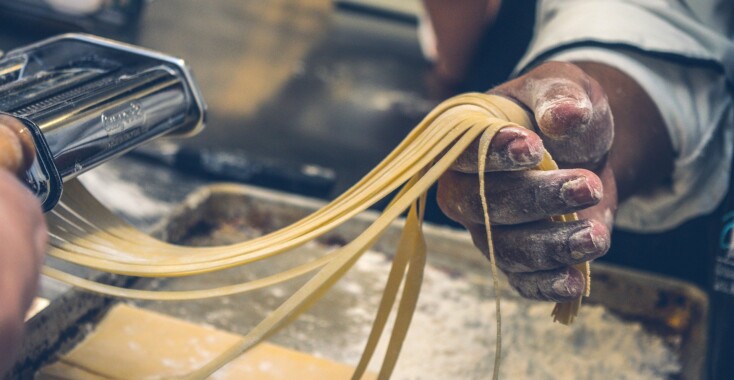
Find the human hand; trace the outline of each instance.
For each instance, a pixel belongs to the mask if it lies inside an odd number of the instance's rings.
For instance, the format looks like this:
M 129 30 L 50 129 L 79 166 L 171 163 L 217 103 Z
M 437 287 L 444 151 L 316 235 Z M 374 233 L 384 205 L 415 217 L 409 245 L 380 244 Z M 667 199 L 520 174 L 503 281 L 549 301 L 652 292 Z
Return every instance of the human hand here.
M 459 84 L 464 80 L 472 58 L 484 31 L 494 23 L 499 12 L 501 4 L 501 0 L 464 0 L 447 2 L 442 0 L 423 0 L 423 4 L 430 22 L 430 30 L 420 30 L 425 35 L 423 43 L 428 44 L 426 53 L 435 63 L 433 74 L 436 80 L 442 85 L 450 88 Z
M 606 157 L 613 140 L 613 121 L 608 101 L 601 86 L 576 65 L 549 61 L 518 78 L 493 89 L 490 93 L 510 98 L 532 113 L 537 124 L 535 132 L 517 127 L 503 128 L 492 141 L 486 163 L 487 200 L 491 221 L 497 266 L 507 274 L 510 283 L 522 296 L 533 299 L 562 302 L 581 297 L 585 287 L 585 278 L 573 265 L 594 259 L 606 253 L 610 244 L 610 232 L 617 201 L 615 179 Z M 468 228 L 476 245 L 487 255 L 487 242 L 482 209 L 478 193 L 477 166 L 478 140 L 461 156 L 439 181 L 438 202 L 444 214 Z M 530 169 L 537 165 L 543 157 L 544 149 L 548 150 L 562 169 L 542 172 Z M 572 222 L 549 222 L 549 216 L 577 212 L 580 220 Z
M 40 267 L 43 261 L 47 239 L 46 226 L 39 202 L 15 176 L 24 169 L 32 154 L 29 137 L 15 119 L 9 120 L 0 116 L 0 296 L 2 300 L 0 304 L 0 375 L 7 371 L 14 360 L 15 352 L 21 341 L 25 315 L 35 296 Z

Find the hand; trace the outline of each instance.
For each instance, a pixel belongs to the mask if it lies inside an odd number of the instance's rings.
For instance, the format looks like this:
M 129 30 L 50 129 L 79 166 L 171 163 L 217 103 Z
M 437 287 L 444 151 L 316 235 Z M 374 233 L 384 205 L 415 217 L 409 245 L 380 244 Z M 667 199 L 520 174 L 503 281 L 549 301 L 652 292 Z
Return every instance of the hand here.
M 24 136 L 13 122 L 0 117 L 0 184 L 0 345 L 0 377 L 13 361 L 15 352 L 21 341 L 25 313 L 30 306 L 35 296 L 40 267 L 43 261 L 47 239 L 46 225 L 39 202 L 17 178 L 15 174 L 26 166 L 22 152 L 28 152 L 28 140 L 23 142 Z M 15 173 L 11 173 L 8 168 L 12 169 Z
M 585 287 L 584 276 L 571 266 L 605 255 L 610 245 L 610 231 L 617 202 L 616 184 L 607 155 L 612 144 L 614 129 L 609 103 L 601 86 L 577 66 L 565 63 L 551 62 L 542 65 L 522 76 L 489 92 L 510 98 L 532 113 L 537 124 L 535 132 L 514 127 L 502 129 L 492 141 L 486 163 L 487 197 L 497 264 L 508 276 L 509 282 L 522 296 L 533 299 L 561 302 L 580 297 Z M 446 215 L 468 228 L 476 245 L 487 255 L 487 243 L 482 210 L 478 194 L 477 165 L 477 141 L 439 181 L 438 203 Z M 546 147 L 562 169 L 543 172 L 529 169 L 539 164 Z M 559 223 L 547 221 L 550 216 L 578 212 L 580 221 Z
M 464 0 L 447 2 L 443 0 L 423 0 L 423 4 L 431 23 L 435 45 L 432 54 L 435 64 L 434 74 L 437 81 L 442 85 L 450 88 L 461 83 L 464 79 L 477 46 L 485 30 L 494 23 L 499 12 L 501 4 L 501 0 Z

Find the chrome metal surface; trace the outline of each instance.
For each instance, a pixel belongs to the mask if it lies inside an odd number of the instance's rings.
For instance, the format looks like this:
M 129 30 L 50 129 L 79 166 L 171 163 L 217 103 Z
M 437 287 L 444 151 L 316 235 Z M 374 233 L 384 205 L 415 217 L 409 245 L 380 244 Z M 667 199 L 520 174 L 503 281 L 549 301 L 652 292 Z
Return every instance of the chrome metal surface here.
M 204 126 L 205 105 L 183 61 L 152 51 L 88 35 L 67 34 L 11 51 L 0 62 L 0 111 L 17 117 L 36 132 L 37 150 L 47 146 L 51 154 L 37 154 L 42 170 L 28 170 L 26 181 L 44 203 L 45 210 L 52 208 L 60 192 L 60 182 L 48 179 L 55 176 L 68 180 L 155 137 L 165 134 L 189 135 L 199 132 Z

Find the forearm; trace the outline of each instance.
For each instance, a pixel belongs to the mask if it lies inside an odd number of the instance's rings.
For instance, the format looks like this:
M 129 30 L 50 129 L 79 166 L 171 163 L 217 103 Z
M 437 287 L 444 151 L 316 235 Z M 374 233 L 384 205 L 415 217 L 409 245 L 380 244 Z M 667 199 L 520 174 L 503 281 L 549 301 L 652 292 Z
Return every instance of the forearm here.
M 436 70 L 443 79 L 450 82 L 459 81 L 465 72 L 483 32 L 487 25 L 491 24 L 499 9 L 501 0 L 462 0 L 458 1 L 436 0 L 423 0 L 424 6 L 433 26 L 435 34 L 438 55 L 436 65 Z

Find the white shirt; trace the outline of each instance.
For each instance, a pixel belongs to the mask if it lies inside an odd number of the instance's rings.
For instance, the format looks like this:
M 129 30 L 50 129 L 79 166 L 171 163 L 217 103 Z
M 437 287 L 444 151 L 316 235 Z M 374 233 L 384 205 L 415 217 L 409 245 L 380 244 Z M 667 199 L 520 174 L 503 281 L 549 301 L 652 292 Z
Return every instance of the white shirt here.
M 617 227 L 643 232 L 655 232 L 674 228 L 689 219 L 712 211 L 726 194 L 734 144 L 734 107 L 731 90 L 734 86 L 734 43 L 731 38 L 734 34 L 734 1 L 724 0 L 539 0 L 535 36 L 526 54 L 518 65 L 516 72 L 524 71 L 535 64 L 549 60 L 576 61 L 595 61 L 615 67 L 636 80 L 655 102 L 667 126 L 676 155 L 672 183 L 669 187 L 662 187 L 649 194 L 635 195 L 620 205 L 615 223 Z

